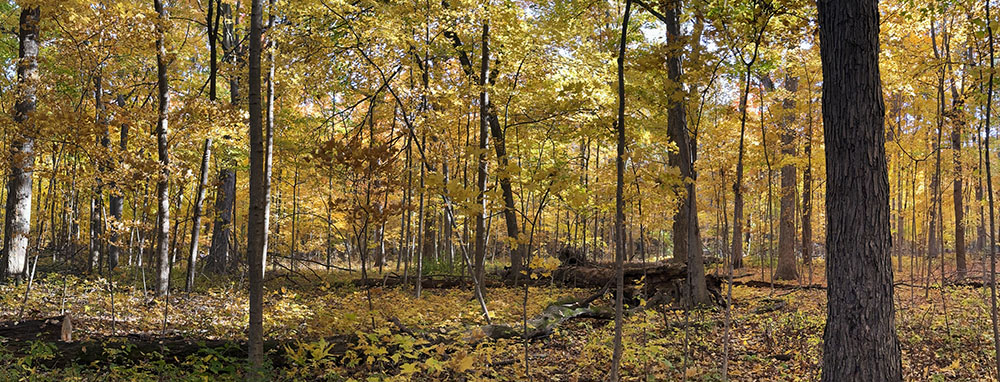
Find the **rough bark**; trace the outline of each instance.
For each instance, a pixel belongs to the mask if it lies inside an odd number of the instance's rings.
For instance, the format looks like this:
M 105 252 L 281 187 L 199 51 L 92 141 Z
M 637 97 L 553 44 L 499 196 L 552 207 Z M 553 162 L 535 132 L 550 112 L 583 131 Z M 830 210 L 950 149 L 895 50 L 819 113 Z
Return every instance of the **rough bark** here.
M 157 216 L 156 255 L 158 268 L 156 282 L 156 293 L 162 297 L 168 293 L 170 269 L 169 244 L 169 179 L 170 173 L 169 168 L 170 162 L 168 150 L 168 116 L 170 97 L 167 70 L 168 59 L 165 41 L 165 29 L 169 22 L 169 18 L 161 0 L 154 0 L 154 6 L 158 16 L 156 31 L 158 104 L 158 110 L 156 130 L 158 161 L 160 167 L 157 182 L 157 199 L 158 207 Z
M 261 56 L 262 0 L 252 0 L 249 45 L 249 96 L 250 180 L 250 194 L 249 198 L 247 250 L 249 269 L 249 315 L 248 350 L 251 373 L 251 379 L 262 379 L 261 370 L 264 358 L 263 347 L 263 291 L 264 253 L 266 240 L 265 219 L 267 192 L 265 174 L 265 150 L 262 121 L 261 88 Z
M 785 114 L 781 124 L 781 152 L 785 163 L 781 169 L 781 176 L 778 261 L 775 278 L 779 280 L 793 280 L 798 278 L 795 254 L 795 226 L 794 222 L 797 172 L 794 164 L 789 162 L 796 154 L 794 143 L 795 138 L 794 115 L 795 102 L 794 95 L 798 86 L 798 77 L 785 76 L 784 87 L 790 94 L 783 102 L 783 107 Z
M 813 180 L 812 171 L 812 151 L 813 129 L 812 83 L 807 76 L 807 91 L 809 102 L 807 116 L 808 120 L 807 123 L 804 148 L 804 153 L 807 163 L 803 171 L 802 196 L 802 219 L 801 223 L 802 245 L 802 252 L 803 262 L 809 266 L 812 262 L 812 251 L 813 247 L 812 230 L 812 184 Z
M 884 106 L 878 65 L 879 45 L 878 3 L 873 0 L 818 1 L 823 81 L 823 114 L 827 172 L 827 249 L 828 309 L 824 340 L 822 381 L 902 381 L 900 347 L 894 324 L 893 283 L 887 166 L 885 157 Z
M 209 257 L 208 269 L 217 273 L 225 272 L 236 263 L 232 253 L 231 242 L 233 215 L 235 200 L 235 192 L 236 172 L 228 158 L 220 158 L 223 166 L 219 171 L 216 198 L 214 206 L 215 212 L 215 219 Z M 233 107 L 238 109 L 240 105 L 240 68 L 242 68 L 242 46 L 238 37 L 235 33 L 234 25 L 240 21 L 235 20 L 230 4 L 225 4 L 217 0 L 216 34 L 222 18 L 222 37 L 221 42 L 224 59 L 237 69 L 229 77 L 230 102 Z
M 216 213 L 213 228 L 213 233 L 208 260 L 207 268 L 215 273 L 226 273 L 235 262 L 230 246 L 234 209 L 236 181 L 236 172 L 232 169 L 222 169 L 219 171 L 215 201 L 215 209 Z
M 40 8 L 36 6 L 22 9 L 19 22 L 19 62 L 17 68 L 17 91 L 13 118 L 16 125 L 13 134 L 11 148 L 10 170 L 8 178 L 3 249 L 4 278 L 22 279 L 26 276 L 27 250 L 29 238 L 32 195 L 32 181 L 34 161 L 34 149 L 36 128 L 31 117 L 35 110 L 38 73 L 39 34 Z

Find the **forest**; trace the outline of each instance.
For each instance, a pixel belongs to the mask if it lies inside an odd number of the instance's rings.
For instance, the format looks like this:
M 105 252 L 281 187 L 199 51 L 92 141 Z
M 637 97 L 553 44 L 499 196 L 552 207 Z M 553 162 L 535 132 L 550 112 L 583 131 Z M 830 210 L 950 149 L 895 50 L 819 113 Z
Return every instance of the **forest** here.
M 989 0 L 0 0 L 0 220 L 0 381 L 995 381 L 1000 379 L 1000 344 L 996 284 L 996 146 L 994 21 L 999 20 Z

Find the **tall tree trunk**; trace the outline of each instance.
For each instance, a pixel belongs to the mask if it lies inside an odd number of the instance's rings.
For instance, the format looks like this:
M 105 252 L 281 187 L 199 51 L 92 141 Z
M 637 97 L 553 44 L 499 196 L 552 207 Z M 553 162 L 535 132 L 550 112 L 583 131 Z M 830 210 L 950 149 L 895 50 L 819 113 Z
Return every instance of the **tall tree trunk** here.
M 254 380 L 263 380 L 262 370 L 263 364 L 263 287 L 264 255 L 267 234 L 266 227 L 267 184 L 265 168 L 265 148 L 262 122 L 261 93 L 261 54 L 262 0 L 251 0 L 251 22 L 249 42 L 249 96 L 250 186 L 247 249 L 249 269 L 249 314 L 248 349 L 250 368 L 250 378 Z
M 928 257 L 935 258 L 939 253 L 939 249 L 943 249 L 938 244 L 944 240 L 937 238 L 939 221 L 944 219 L 938 213 L 941 196 L 940 188 L 941 178 L 941 146 L 943 126 L 944 98 L 944 78 L 945 74 L 943 65 L 938 72 L 937 97 L 937 110 L 936 133 L 937 137 L 934 142 L 935 162 L 934 172 L 932 176 L 931 185 L 931 200 L 929 214 L 928 249 Z M 936 59 L 940 59 L 940 54 L 937 45 L 934 25 L 932 20 L 931 30 L 933 50 Z
M 103 190 L 104 174 L 108 170 L 106 161 L 102 158 L 97 164 L 100 175 L 97 176 L 94 188 L 94 194 L 91 202 L 90 249 L 90 259 L 88 266 L 88 271 L 99 273 L 103 262 L 102 256 L 104 219 L 102 219 L 102 212 L 104 208 Z M 94 79 L 95 122 L 102 128 L 101 135 L 97 137 L 97 142 L 104 150 L 109 151 L 110 142 L 108 128 L 108 121 L 106 117 L 106 108 L 103 101 L 103 82 L 102 77 L 99 72 Z
M 214 202 L 215 216 L 207 269 L 217 273 L 226 272 L 236 263 L 232 251 L 234 217 L 236 173 L 230 158 L 219 158 L 223 168 L 219 169 L 215 203 Z M 230 4 L 223 4 L 221 0 L 216 0 L 216 33 L 217 35 L 221 16 L 222 38 L 221 43 L 225 59 L 239 70 L 242 63 L 240 58 L 242 50 L 238 39 L 235 35 L 234 24 L 239 22 L 233 20 L 233 13 Z M 240 107 L 240 88 L 238 75 L 231 75 L 229 80 L 230 100 L 232 106 L 237 109 Z
M 497 176 L 503 202 L 503 211 L 508 237 L 512 240 L 517 240 L 516 246 L 511 250 L 510 269 L 509 275 L 515 275 L 520 274 L 526 246 L 519 240 L 519 230 L 516 219 L 517 213 L 511 183 L 511 177 L 507 170 L 509 161 L 506 151 L 504 127 L 500 124 L 498 116 L 487 89 L 493 78 L 497 75 L 497 71 L 489 72 L 489 23 L 484 21 L 483 25 L 482 46 L 483 52 L 479 74 L 477 75 L 458 35 L 453 31 L 447 30 L 443 34 L 446 38 L 450 39 L 459 56 L 459 60 L 464 71 L 467 76 L 478 82 L 483 88 L 480 94 L 480 116 L 482 128 L 488 128 L 492 138 L 498 161 Z
M 967 270 L 966 248 L 965 241 L 965 214 L 963 198 L 963 174 L 961 157 L 962 143 L 962 132 L 965 122 L 963 115 L 964 111 L 963 101 L 954 90 L 953 84 L 953 106 L 951 112 L 951 120 L 953 127 L 951 138 L 953 152 L 954 168 L 953 193 L 955 221 L 955 251 L 957 272 L 959 277 L 964 277 Z
M 796 154 L 796 149 L 794 145 L 795 133 L 794 123 L 795 119 L 794 113 L 795 103 L 794 96 L 798 86 L 798 78 L 785 75 L 784 88 L 790 94 L 783 100 L 783 108 L 785 112 L 784 118 L 781 122 L 782 127 L 781 138 L 781 152 L 785 163 L 781 169 L 781 183 L 778 262 L 775 277 L 779 280 L 793 280 L 798 278 L 795 255 L 795 202 L 797 177 L 795 165 L 790 161 Z
M 236 182 L 236 174 L 234 170 L 229 168 L 219 170 L 215 200 L 215 209 L 216 213 L 213 225 L 213 231 L 208 261 L 207 268 L 216 273 L 223 273 L 228 271 L 235 263 L 230 245 L 233 222 Z
M 218 64 L 217 51 L 218 29 L 220 20 L 221 12 L 217 11 L 215 3 L 221 4 L 221 0 L 208 0 L 206 20 L 207 32 L 207 37 L 210 54 L 209 67 L 209 100 L 214 102 L 217 98 L 217 82 Z
M 156 289 L 158 295 L 163 296 L 168 293 L 170 271 L 169 230 L 170 226 L 169 213 L 169 190 L 170 162 L 168 150 L 168 115 L 170 98 L 167 71 L 168 60 L 165 39 L 166 29 L 169 24 L 169 18 L 161 0 L 154 0 L 154 6 L 158 15 L 156 31 L 158 102 L 159 102 L 156 128 L 157 148 L 160 170 L 159 177 L 157 181 L 157 199 L 158 203 L 157 222 L 156 253 L 158 261 L 158 267 Z
M 743 219 L 744 202 L 743 193 L 745 138 L 748 103 L 748 99 L 751 83 L 751 70 L 754 63 L 757 59 L 761 42 L 766 27 L 766 23 L 758 32 L 754 41 L 754 47 L 752 55 L 749 59 L 740 58 L 744 66 L 745 73 L 744 80 L 744 86 L 739 105 L 741 115 L 740 134 L 736 172 L 736 178 L 733 185 L 734 201 L 733 236 L 730 254 L 733 269 L 742 268 L 744 234 L 749 232 L 744 232 Z M 755 16 L 753 22 L 758 22 Z
M 694 304 L 708 303 L 709 299 L 705 278 L 703 251 L 698 223 L 695 181 L 697 177 L 694 166 L 697 157 L 695 140 L 688 131 L 686 113 L 686 100 L 682 84 L 682 76 L 681 53 L 683 49 L 680 27 L 681 0 L 667 1 L 664 11 L 667 41 L 670 46 L 667 58 L 668 78 L 673 85 L 667 96 L 672 101 L 668 115 L 668 134 L 678 147 L 678 152 L 669 159 L 679 168 L 684 181 L 684 188 L 680 193 L 685 196 L 677 199 L 682 200 L 674 219 L 673 226 L 675 259 L 683 259 L 688 265 L 687 287 L 690 293 L 690 302 Z
M 20 280 L 26 277 L 27 251 L 30 227 L 32 188 L 32 180 L 34 161 L 34 148 L 36 129 L 32 115 L 35 111 L 36 99 L 36 89 L 39 75 L 38 68 L 40 7 L 22 8 L 19 23 L 19 62 L 17 68 L 18 85 L 14 110 L 14 122 L 17 124 L 11 149 L 10 171 L 7 186 L 3 255 L 5 266 L 3 277 Z
M 822 382 L 875 381 L 902 381 L 900 346 L 895 330 L 891 257 L 892 244 L 889 215 L 889 190 L 884 143 L 884 108 L 878 62 L 879 50 L 879 19 L 877 1 L 870 0 L 818 1 L 820 43 L 823 74 L 823 116 L 826 147 L 827 189 L 828 312 L 824 338 Z
M 615 320 L 614 339 L 610 381 L 615 382 L 619 381 L 620 375 L 620 366 L 623 349 L 622 342 L 624 304 L 623 303 L 624 278 L 625 236 L 624 195 L 624 182 L 626 141 L 625 122 L 625 90 L 624 65 L 627 37 L 632 0 L 626 0 L 626 4 L 623 17 L 617 63 L 617 88 L 618 102 L 617 119 L 615 124 L 617 141 L 616 174 L 615 220 L 614 224 L 615 236 L 615 264 L 616 268 Z
M 488 24 L 483 22 L 483 33 L 482 56 L 479 79 L 479 85 L 483 88 L 480 92 L 479 103 L 480 108 L 479 113 L 480 120 L 479 139 L 479 148 L 477 160 L 477 193 L 476 202 L 480 210 L 476 213 L 475 226 L 475 248 L 474 269 L 477 280 L 484 280 L 485 270 L 485 250 L 486 230 L 485 219 L 487 214 L 485 194 L 487 186 L 487 168 L 488 164 L 486 154 L 489 142 L 488 119 L 488 103 L 489 95 L 486 91 L 485 82 L 488 72 Z M 481 281 L 479 289 L 481 295 L 485 295 L 483 289 Z
M 270 215 L 271 207 L 269 195 L 272 185 L 271 181 L 273 161 L 274 121 L 274 103 L 275 99 L 274 88 L 275 61 L 274 57 L 275 43 L 273 38 L 269 38 L 267 48 L 268 70 L 266 76 L 266 101 L 264 155 L 264 196 L 264 217 L 263 228 L 264 232 L 262 256 L 262 264 L 266 265 L 268 252 L 269 240 Z M 269 0 L 269 13 L 267 29 L 270 34 L 273 29 L 275 14 L 274 0 Z M 267 267 L 262 267 L 261 272 L 265 271 Z M 290 255 L 294 258 L 294 252 Z
M 812 230 L 812 166 L 813 114 L 813 97 L 812 92 L 813 84 L 809 76 L 806 77 L 807 87 L 808 106 L 807 117 L 808 119 L 806 129 L 804 152 L 807 162 L 803 172 L 802 196 L 803 200 L 802 206 L 803 210 L 802 215 L 802 255 L 804 264 L 812 266 L 812 251 L 813 247 Z M 809 276 L 811 281 L 812 274 L 811 267 Z
M 120 222 L 123 217 L 123 210 L 124 204 L 123 191 L 112 181 L 111 186 L 112 190 L 109 199 L 109 214 L 114 222 Z M 108 266 L 109 270 L 115 269 L 119 262 L 121 247 L 119 242 L 120 238 L 119 225 L 115 224 L 111 230 L 109 239 L 108 254 Z M 129 128 L 128 124 L 124 123 L 120 125 L 119 148 L 119 157 L 123 157 L 127 151 L 127 145 Z M 118 95 L 116 101 L 119 108 L 124 108 L 125 104 L 125 99 L 123 95 Z M 123 161 L 119 159 L 119 167 Z
M 200 177 L 195 196 L 193 208 L 191 238 L 189 249 L 187 276 L 185 287 L 185 291 L 189 293 L 193 289 L 201 228 L 202 205 L 205 197 L 205 191 L 208 181 L 208 170 L 211 153 L 212 138 L 205 139 L 200 172 Z
M 985 164 L 988 196 L 990 235 L 989 249 L 990 261 L 989 282 L 991 310 L 991 323 L 995 358 L 996 370 L 1000 370 L 1000 326 L 998 326 L 998 307 L 996 281 L 996 246 L 992 234 L 996 232 L 994 195 L 992 181 L 990 153 L 991 117 L 995 61 L 995 53 L 992 23 L 987 22 L 986 26 L 988 39 L 989 66 L 986 97 L 984 146 L 986 159 Z M 985 4 L 986 20 L 991 20 L 991 5 L 988 0 Z

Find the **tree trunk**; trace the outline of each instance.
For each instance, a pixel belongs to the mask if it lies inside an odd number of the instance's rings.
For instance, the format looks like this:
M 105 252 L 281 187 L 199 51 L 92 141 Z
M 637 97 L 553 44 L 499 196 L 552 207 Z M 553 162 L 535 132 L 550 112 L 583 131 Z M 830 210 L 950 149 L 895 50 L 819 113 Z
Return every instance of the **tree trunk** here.
M 483 22 L 482 47 L 483 52 L 479 75 L 477 76 L 467 53 L 463 50 L 462 43 L 457 34 L 450 30 L 444 32 L 444 36 L 450 39 L 459 56 L 459 60 L 466 75 L 476 81 L 484 88 L 480 93 L 480 115 L 481 129 L 489 128 L 492 137 L 498 161 L 497 178 L 500 185 L 503 202 L 503 211 L 508 237 L 512 240 L 518 240 L 517 246 L 511 250 L 510 269 L 509 275 L 515 275 L 520 274 L 526 246 L 519 241 L 519 229 L 516 218 L 516 210 L 513 194 L 510 174 L 507 173 L 508 161 L 506 150 L 504 129 L 501 125 L 496 111 L 489 94 L 485 89 L 496 75 L 495 71 L 491 73 L 489 69 L 489 23 Z
M 475 249 L 474 268 L 476 279 L 480 281 L 480 294 L 484 296 L 485 254 L 486 231 L 485 220 L 487 214 L 485 194 L 487 186 L 487 168 L 488 164 L 486 154 L 489 142 L 488 121 L 488 110 L 487 106 L 489 95 L 485 90 L 485 81 L 488 71 L 488 24 L 483 23 L 483 30 L 482 59 L 479 80 L 479 85 L 484 87 L 480 92 L 479 107 L 480 126 L 479 133 L 479 148 L 477 160 L 477 193 L 476 202 L 479 209 L 476 214 L 475 223 Z
M 955 222 L 955 250 L 957 273 L 960 278 L 966 274 L 967 268 L 965 237 L 965 233 L 966 229 L 965 225 L 963 195 L 963 176 L 961 156 L 962 142 L 962 132 L 965 122 L 963 118 L 964 108 L 962 99 L 954 92 L 954 83 L 953 86 L 953 107 L 951 113 L 951 120 L 953 127 L 951 139 L 954 163 L 954 172 L 953 191 Z
M 789 92 L 789 96 L 783 102 L 783 108 L 785 112 L 784 118 L 781 122 L 782 126 L 781 139 L 781 152 L 785 163 L 781 169 L 781 183 L 778 262 L 775 277 L 779 280 L 793 280 L 798 278 L 795 255 L 795 227 L 794 223 L 796 186 L 797 175 L 795 165 L 790 162 L 796 154 L 796 150 L 794 146 L 795 132 L 794 123 L 795 119 L 794 112 L 795 104 L 794 95 L 797 91 L 798 83 L 798 77 L 786 76 L 784 83 L 785 90 Z
M 623 350 L 622 341 L 624 304 L 623 303 L 624 281 L 625 236 L 624 195 L 624 179 L 625 165 L 624 160 L 626 148 L 625 117 L 625 91 L 624 66 L 626 46 L 632 0 L 626 0 L 626 4 L 623 17 L 617 61 L 617 88 L 618 102 L 617 119 L 615 124 L 617 141 L 616 174 L 615 220 L 614 224 L 615 236 L 615 267 L 616 271 L 615 318 L 613 353 L 610 375 L 610 381 L 615 382 L 619 381 L 620 366 Z
M 216 273 L 226 272 L 236 263 L 233 252 L 232 237 L 234 217 L 236 172 L 230 158 L 220 158 L 223 166 L 219 171 L 215 203 L 214 202 L 215 215 L 212 238 L 207 269 Z M 238 20 L 234 21 L 232 9 L 230 4 L 225 4 L 220 0 L 216 0 L 216 35 L 218 31 L 220 18 L 222 18 L 222 36 L 221 43 L 223 50 L 223 55 L 236 69 L 237 74 L 242 66 L 240 41 L 235 34 L 234 25 Z M 229 78 L 230 101 L 233 108 L 240 109 L 240 88 L 238 75 L 234 75 Z
M 275 64 L 274 57 L 275 41 L 271 37 L 268 41 L 268 70 L 266 80 L 266 101 L 264 154 L 264 186 L 263 191 L 264 195 L 263 234 L 262 266 L 261 270 L 262 276 L 266 269 L 269 241 L 270 214 L 271 208 L 270 197 L 272 184 L 271 179 L 272 175 L 274 130 L 274 103 L 275 99 L 274 88 L 274 80 Z M 274 0 L 269 0 L 269 13 L 267 30 L 271 31 L 274 25 L 275 11 Z M 294 253 L 290 255 L 294 258 Z
M 18 84 L 13 119 L 16 124 L 11 151 L 10 170 L 7 186 L 3 255 L 5 266 L 3 277 L 8 278 L 22 279 L 26 277 L 27 250 L 29 237 L 32 191 L 32 180 L 34 161 L 34 148 L 36 128 L 31 117 L 35 110 L 38 75 L 38 67 L 40 7 L 22 8 L 19 23 L 19 63 L 17 67 L 17 78 Z
M 168 116 L 170 97 L 167 73 L 168 58 L 165 40 L 166 29 L 169 24 L 169 18 L 161 0 L 154 0 L 154 4 L 158 17 L 156 40 L 157 56 L 158 111 L 156 131 L 158 156 L 160 169 L 160 173 L 157 182 L 157 198 L 158 203 L 157 222 L 156 253 L 158 261 L 158 267 L 156 289 L 158 295 L 163 296 L 168 293 L 170 269 L 169 232 L 170 225 L 169 214 L 169 168 L 170 162 L 168 150 Z
M 827 162 L 827 188 L 828 310 L 824 341 L 822 381 L 902 381 L 900 346 L 895 332 L 889 210 L 889 190 L 884 143 L 884 107 L 878 63 L 879 47 L 879 19 L 877 1 L 868 0 L 818 1 L 823 81 L 823 115 Z
M 213 226 L 213 233 L 208 261 L 207 268 L 216 273 L 223 273 L 228 271 L 235 262 L 232 255 L 230 246 L 233 221 L 236 181 L 236 172 L 232 169 L 221 169 L 219 173 L 215 201 L 215 207 L 216 213 Z
M 113 181 L 111 194 L 109 198 L 109 213 L 114 223 L 122 221 L 124 203 L 123 192 Z M 119 242 L 120 238 L 119 226 L 116 224 L 111 230 L 108 249 L 108 267 L 110 271 L 114 269 L 118 266 L 121 249 Z M 129 128 L 128 124 L 123 123 L 120 127 L 119 148 L 119 153 L 120 157 L 126 155 Z M 124 108 L 125 104 L 125 99 L 123 95 L 118 95 L 116 101 L 119 108 Z M 119 166 L 123 161 L 119 159 Z
M 201 228 L 202 205 L 205 197 L 205 190 L 208 180 L 208 168 L 210 160 L 212 140 L 213 139 L 209 138 L 205 140 L 200 171 L 200 178 L 195 196 L 193 208 L 191 238 L 189 249 L 187 276 L 185 287 L 185 291 L 190 293 L 193 288 L 195 275 Z
M 252 0 L 249 45 L 249 117 L 250 161 L 249 165 L 250 179 L 250 194 L 249 198 L 247 251 L 249 268 L 249 314 L 248 349 L 250 368 L 250 378 L 254 380 L 262 380 L 263 355 L 263 288 L 264 254 L 267 234 L 266 227 L 267 183 L 265 169 L 265 148 L 262 123 L 261 92 L 261 56 L 262 0 Z
M 803 210 L 802 215 L 802 252 L 803 262 L 810 266 L 812 262 L 812 251 L 813 247 L 812 230 L 812 152 L 813 128 L 812 99 L 813 101 L 812 89 L 813 85 L 811 79 L 807 76 L 806 80 L 807 84 L 808 109 L 807 116 L 808 119 L 805 138 L 804 153 L 807 163 L 803 171 L 802 197 L 803 201 L 802 206 Z

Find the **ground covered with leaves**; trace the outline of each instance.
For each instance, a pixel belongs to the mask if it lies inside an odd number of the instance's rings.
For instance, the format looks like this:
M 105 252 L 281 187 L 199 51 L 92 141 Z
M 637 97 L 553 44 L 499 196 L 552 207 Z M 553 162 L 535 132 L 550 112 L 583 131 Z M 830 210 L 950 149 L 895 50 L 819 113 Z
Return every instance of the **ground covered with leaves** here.
M 350 282 L 351 275 L 334 274 L 312 279 L 275 278 L 269 282 L 265 299 L 265 337 L 280 344 L 271 350 L 273 380 L 366 381 L 455 380 L 460 381 L 510 381 L 532 379 L 555 381 L 602 381 L 610 364 L 614 322 L 600 317 L 569 320 L 548 337 L 526 343 L 518 338 L 491 340 L 480 329 L 486 322 L 470 289 L 426 289 L 418 300 L 410 288 L 359 288 Z M 25 284 L 0 286 L 0 321 L 48 317 L 68 313 L 74 318 L 74 341 L 105 341 L 100 360 L 81 365 L 48 367 L 57 348 L 40 340 L 21 348 L 6 340 L 0 348 L 0 380 L 243 380 L 245 360 L 236 353 L 209 348 L 177 359 L 153 351 L 138 363 L 115 356 L 137 335 L 152 338 L 160 336 L 208 340 L 232 340 L 235 348 L 245 336 L 247 296 L 240 281 L 208 280 L 193 293 L 174 292 L 167 300 L 144 294 L 123 276 L 115 281 L 113 300 L 107 279 L 72 277 L 53 273 L 40 275 L 24 305 Z M 826 295 L 820 279 L 815 288 L 799 288 L 793 283 L 773 288 L 736 285 L 733 289 L 728 374 L 732 381 L 810 381 L 819 379 Z M 968 381 L 994 380 L 988 289 L 931 284 L 929 289 L 902 282 L 896 289 L 897 332 L 902 344 L 904 370 L 907 380 Z M 727 329 L 726 309 L 708 308 L 688 312 L 668 306 L 633 310 L 625 321 L 623 366 L 627 380 L 721 381 Z M 596 291 L 539 286 L 529 288 L 526 306 L 523 287 L 497 287 L 486 290 L 493 323 L 504 323 L 521 329 L 523 313 L 531 318 L 556 301 L 589 296 Z M 597 308 L 610 309 L 609 295 L 593 303 Z M 760 279 L 759 273 L 751 272 L 738 280 Z

